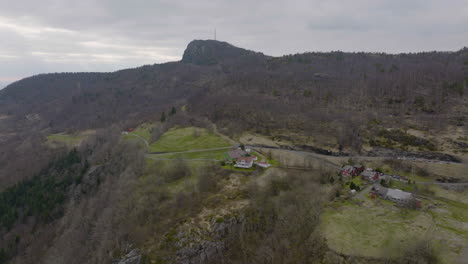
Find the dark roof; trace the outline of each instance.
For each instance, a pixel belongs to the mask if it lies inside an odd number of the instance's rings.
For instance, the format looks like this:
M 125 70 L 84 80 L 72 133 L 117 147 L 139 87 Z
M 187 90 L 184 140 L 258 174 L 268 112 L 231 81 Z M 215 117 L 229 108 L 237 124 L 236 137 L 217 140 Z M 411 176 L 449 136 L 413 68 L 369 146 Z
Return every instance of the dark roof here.
M 235 149 L 227 152 L 229 156 L 233 159 L 236 159 L 241 157 L 247 154 L 246 152 L 241 149 Z

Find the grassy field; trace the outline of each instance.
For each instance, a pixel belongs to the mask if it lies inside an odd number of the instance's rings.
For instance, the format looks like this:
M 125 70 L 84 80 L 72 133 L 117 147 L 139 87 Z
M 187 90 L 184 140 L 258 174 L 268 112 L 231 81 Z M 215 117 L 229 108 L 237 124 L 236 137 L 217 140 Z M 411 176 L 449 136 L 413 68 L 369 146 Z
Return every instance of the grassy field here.
M 152 125 L 146 123 L 139 126 L 133 131 L 128 134 L 132 134 L 137 135 L 148 141 L 150 141 L 151 137 L 151 133 Z M 127 135 L 125 136 L 129 138 L 131 137 L 134 138 L 131 136 Z
M 59 133 L 53 134 L 48 135 L 47 138 L 46 144 L 52 147 L 56 147 L 60 145 L 64 145 L 68 147 L 73 147 L 79 145 L 83 139 L 84 139 L 95 132 L 93 131 L 85 131 L 80 133 L 74 134 Z
M 156 143 L 151 144 L 150 149 L 151 152 L 174 152 L 191 150 L 204 149 L 216 148 L 223 147 L 227 147 L 232 145 L 224 139 L 212 133 L 205 129 L 199 128 L 189 127 L 187 128 L 182 128 L 172 129 L 162 135 L 160 139 Z
M 360 178 L 362 177 L 355 177 L 350 180 L 350 181 L 346 183 L 346 187 L 348 187 L 348 189 L 352 181 L 356 186 L 359 186 L 360 188 L 364 188 L 364 184 L 365 185 L 369 182 L 365 181 L 364 181 Z
M 407 247 L 419 239 L 429 239 L 434 242 L 434 246 L 439 255 L 441 263 L 463 263 L 458 261 L 461 253 L 468 249 L 468 205 L 452 201 L 436 199 L 429 199 L 423 200 L 423 210 L 412 210 L 396 207 L 391 202 L 378 199 L 374 200 L 367 198 L 363 204 L 347 202 L 334 202 L 326 209 L 322 216 L 322 230 L 329 246 L 333 249 L 344 254 L 374 257 L 392 256 L 396 257 Z
M 468 204 L 468 189 L 460 190 L 449 190 L 437 185 L 431 185 L 427 187 L 430 188 L 428 189 L 434 192 L 435 196 L 456 201 L 461 203 Z
M 127 140 L 131 140 L 137 142 L 143 146 L 146 147 L 146 145 L 142 139 L 142 138 L 148 142 L 148 145 L 151 139 L 151 133 L 152 125 L 146 123 L 139 126 L 133 131 L 123 135 L 123 139 Z
M 178 159 L 176 158 L 185 159 L 206 159 L 223 160 L 225 156 L 225 154 L 227 150 L 215 150 L 211 151 L 208 151 L 192 152 L 173 154 L 169 154 L 155 155 L 155 157 L 167 159 Z

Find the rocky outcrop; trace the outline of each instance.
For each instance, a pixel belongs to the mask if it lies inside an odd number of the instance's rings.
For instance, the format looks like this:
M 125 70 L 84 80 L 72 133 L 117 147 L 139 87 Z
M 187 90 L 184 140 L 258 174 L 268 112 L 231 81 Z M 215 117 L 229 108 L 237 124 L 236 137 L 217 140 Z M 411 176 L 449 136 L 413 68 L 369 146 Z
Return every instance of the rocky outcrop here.
M 221 257 L 226 247 L 226 238 L 240 226 L 243 220 L 235 217 L 234 217 L 220 221 L 213 219 L 211 223 L 210 231 L 206 231 L 206 233 L 200 233 L 194 236 L 194 233 L 189 234 L 188 232 L 179 232 L 177 236 L 178 241 L 175 245 L 179 248 L 176 253 L 177 257 L 176 264 L 199 264 L 214 260 Z
M 119 264 L 139 264 L 141 263 L 141 259 L 142 257 L 140 252 L 136 249 L 135 249 L 131 251 L 120 260 L 118 262 L 114 262 L 114 263 Z
M 225 60 L 234 59 L 245 56 L 257 54 L 254 52 L 239 48 L 232 45 L 226 42 L 217 41 L 213 40 L 195 40 L 189 43 L 183 55 L 182 62 L 186 63 L 190 63 L 198 65 L 213 65 L 221 62 Z

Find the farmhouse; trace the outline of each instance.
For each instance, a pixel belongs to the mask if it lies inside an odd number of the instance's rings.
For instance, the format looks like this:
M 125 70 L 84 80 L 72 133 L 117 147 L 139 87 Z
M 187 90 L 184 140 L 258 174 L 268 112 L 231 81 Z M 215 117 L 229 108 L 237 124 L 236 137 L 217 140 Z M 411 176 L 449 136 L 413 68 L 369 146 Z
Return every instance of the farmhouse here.
M 252 151 L 250 149 L 248 152 L 243 150 L 240 148 L 236 149 L 234 149 L 229 151 L 225 153 L 226 159 L 226 163 L 230 163 L 230 164 L 234 163 L 234 167 L 241 168 L 251 168 L 254 164 L 263 168 L 268 168 L 271 166 L 268 162 L 262 161 L 255 162 L 259 159 L 255 156 L 248 153 Z
M 234 167 L 245 168 L 251 168 L 253 166 L 253 162 L 258 159 L 256 158 L 258 157 L 252 156 L 250 157 L 240 157 L 237 159 L 235 164 Z

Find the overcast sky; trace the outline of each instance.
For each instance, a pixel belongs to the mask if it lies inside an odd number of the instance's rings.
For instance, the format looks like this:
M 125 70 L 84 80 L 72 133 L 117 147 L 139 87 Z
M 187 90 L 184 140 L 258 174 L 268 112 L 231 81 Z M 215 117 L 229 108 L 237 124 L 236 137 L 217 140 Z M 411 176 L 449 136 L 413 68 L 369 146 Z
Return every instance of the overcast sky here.
M 287 1 L 265 0 L 184 0 L 0 0 L 0 88 L 15 80 L 39 73 L 73 71 L 111 71 L 148 64 L 179 60 L 188 42 L 194 39 L 213 39 L 213 32 L 216 27 L 218 39 L 229 42 L 237 46 L 263 52 L 269 55 L 281 55 L 309 51 L 380 51 L 393 53 L 437 50 L 454 51 L 468 45 L 468 0 L 325 0 L 291 0 Z

